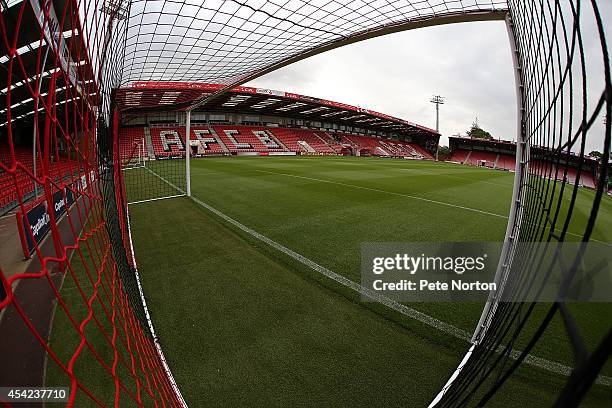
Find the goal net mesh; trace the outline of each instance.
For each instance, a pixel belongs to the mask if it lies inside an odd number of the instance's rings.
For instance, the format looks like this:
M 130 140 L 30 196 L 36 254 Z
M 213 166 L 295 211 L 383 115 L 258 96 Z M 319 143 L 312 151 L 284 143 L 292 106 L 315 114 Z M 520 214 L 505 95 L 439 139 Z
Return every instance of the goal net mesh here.
M 66 405 L 74 406 L 185 406 L 166 364 L 147 312 L 132 251 L 118 133 L 118 117 L 112 94 L 121 81 L 130 2 L 117 1 L 33 0 L 0 0 L 0 211 L 11 236 L 3 236 L 0 266 L 0 380 L 1 386 L 68 386 Z M 127 161 L 138 172 L 145 162 L 142 151 Z M 24 257 L 32 258 L 30 262 L 21 262 Z
M 130 138 L 128 129 L 120 129 L 119 133 L 121 162 L 122 166 L 122 182 L 125 192 L 125 198 L 128 204 L 135 204 L 169 198 L 185 196 L 186 183 L 185 144 L 184 137 L 179 136 L 179 132 L 174 131 L 176 145 L 169 155 L 157 155 L 149 152 L 150 148 L 145 138 Z M 121 143 L 122 138 L 126 138 L 128 142 Z
M 178 141 L 162 158 L 145 151 L 137 159 L 129 141 L 126 149 L 118 115 L 132 109 L 134 101 L 146 106 L 136 90 L 115 99 L 119 86 L 140 86 L 159 81 L 213 82 L 227 86 L 211 93 L 192 89 L 184 95 L 165 97 L 165 111 L 189 110 L 239 84 L 287 64 L 345 44 L 401 30 L 462 21 L 503 20 L 507 13 L 516 64 L 521 112 L 516 195 L 507 240 L 511 243 L 523 241 L 564 242 L 579 225 L 577 240 L 590 241 L 608 182 L 611 129 L 612 89 L 608 46 L 610 9 L 599 9 L 610 2 L 590 0 L 546 1 L 449 0 L 445 1 L 397 0 L 371 1 L 351 0 L 283 1 L 239 0 L 0 0 L 0 188 L 0 213 L 16 218 L 16 251 L 4 251 L 33 258 L 26 266 L 17 259 L 2 259 L 0 265 L 0 385 L 69 385 L 69 406 L 180 406 L 184 404 L 165 361 L 150 321 L 131 248 L 128 203 L 185 194 L 185 150 Z M 612 351 L 612 330 L 601 334 L 590 349 L 581 340 L 579 318 L 562 302 L 556 302 L 543 315 L 534 313 L 535 304 L 499 304 L 487 317 L 487 328 L 437 402 L 441 406 L 464 406 L 469 403 L 486 404 L 529 355 L 554 317 L 560 318 L 576 356 L 575 366 L 565 377 L 558 404 L 578 405 Z M 587 155 L 586 141 L 596 139 L 603 156 L 594 172 L 596 179 L 585 224 L 577 225 L 575 205 L 581 172 L 570 176 L 569 155 L 580 161 Z M 512 252 L 505 267 L 512 277 L 504 290 L 519 291 L 531 280 L 519 272 L 537 257 Z M 526 332 L 527 325 L 538 330 Z

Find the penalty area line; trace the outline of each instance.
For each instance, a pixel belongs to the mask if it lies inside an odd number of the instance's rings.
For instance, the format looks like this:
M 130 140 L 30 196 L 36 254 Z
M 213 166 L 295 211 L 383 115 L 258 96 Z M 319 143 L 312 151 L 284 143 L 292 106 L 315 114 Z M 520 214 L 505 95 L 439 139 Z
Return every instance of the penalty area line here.
M 313 270 L 346 287 L 405 316 L 411 318 L 452 336 L 470 343 L 471 335 L 468 331 L 459 328 L 384 296 L 345 277 L 336 273 L 308 258 L 257 232 L 194 196 L 190 196 L 194 202 L 240 230 L 263 242 L 282 253 L 307 266 Z M 564 376 L 571 375 L 572 368 L 563 364 L 528 354 L 524 362 L 529 365 Z M 612 377 L 599 375 L 595 383 L 609 386 L 612 385 Z M 511 359 L 517 359 L 522 352 L 514 349 L 510 354 Z M 497 349 L 496 353 L 503 353 L 504 349 Z

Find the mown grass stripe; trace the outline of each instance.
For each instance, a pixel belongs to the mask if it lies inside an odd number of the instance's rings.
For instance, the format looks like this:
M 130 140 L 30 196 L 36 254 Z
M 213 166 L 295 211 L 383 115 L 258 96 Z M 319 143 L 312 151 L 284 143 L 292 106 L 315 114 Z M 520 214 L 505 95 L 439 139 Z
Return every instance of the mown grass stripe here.
M 454 337 L 470 343 L 471 333 L 383 296 L 324 267 L 312 260 L 259 233 L 197 198 L 192 195 L 190 198 L 196 203 L 219 217 L 230 224 L 312 269 L 360 294 L 380 303 L 401 314 L 419 321 Z M 484 211 L 409 195 L 327 180 L 261 170 L 255 170 L 261 172 L 310 180 L 339 185 L 410 198 L 477 212 L 507 219 L 507 217 Z M 571 375 L 572 368 L 566 365 L 529 354 L 523 361 L 527 364 L 563 376 Z M 600 385 L 612 386 L 612 377 L 599 375 L 595 382 Z M 512 350 L 509 355 L 513 359 L 517 359 L 521 355 L 521 350 Z M 182 190 L 158 174 L 157 176 L 182 192 Z M 495 351 L 499 353 L 504 352 L 503 347 Z
M 405 316 L 409 317 L 454 337 L 470 343 L 471 333 L 444 322 L 393 300 L 346 278 L 322 266 L 308 258 L 259 233 L 197 198 L 192 196 L 191 199 L 196 203 L 219 217 L 230 224 L 292 258 L 340 284 L 345 286 L 360 294 L 386 306 Z M 570 376 L 572 368 L 566 365 L 528 354 L 524 361 L 529 365 L 564 376 Z M 595 382 L 601 385 L 612 386 L 612 377 L 599 375 Z M 510 358 L 516 359 L 521 355 L 521 350 L 511 350 Z M 501 346 L 496 352 L 500 353 L 505 352 Z
M 255 170 L 255 171 L 287 177 L 291 177 L 326 183 L 375 192 L 397 196 L 427 202 L 474 212 L 500 218 L 507 219 L 508 217 L 506 216 L 486 211 L 463 206 L 441 201 L 426 198 L 417 196 L 400 193 L 368 187 L 345 183 L 310 177 L 296 175 L 285 173 L 281 173 L 263 170 Z

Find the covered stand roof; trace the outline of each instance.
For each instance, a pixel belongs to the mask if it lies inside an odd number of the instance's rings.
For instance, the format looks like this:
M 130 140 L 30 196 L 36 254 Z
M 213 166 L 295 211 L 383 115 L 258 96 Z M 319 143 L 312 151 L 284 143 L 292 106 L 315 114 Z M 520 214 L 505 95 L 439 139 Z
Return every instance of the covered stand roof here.
M 342 103 L 281 91 L 241 86 L 236 87 L 225 93 L 212 97 L 214 94 L 225 87 L 221 84 L 176 82 L 135 82 L 129 87 L 118 89 L 116 100 L 123 112 L 131 112 L 175 110 L 181 106 L 189 106 L 194 100 L 211 97 L 197 109 L 212 112 L 237 112 L 276 116 L 284 116 L 314 121 L 337 123 L 365 129 L 392 132 L 403 135 L 440 137 L 435 130 L 398 118 L 374 111 Z
M 189 98 L 195 107 L 239 84 L 283 66 L 315 54 L 350 43 L 394 32 L 431 25 L 468 21 L 503 19 L 507 8 L 506 0 L 466 0 L 462 1 L 388 0 L 381 1 L 349 0 L 290 0 L 281 2 L 266 0 L 220 0 L 211 2 L 198 0 L 142 0 L 81 3 L 71 0 L 51 0 L 58 21 L 65 17 L 61 31 L 78 79 L 95 82 L 101 61 L 99 56 L 101 40 L 92 41 L 92 36 L 104 36 L 105 19 L 112 14 L 115 19 L 126 19 L 125 48 L 121 57 L 122 87 L 141 81 L 179 81 L 193 83 L 210 83 L 227 85 L 197 98 Z M 33 115 L 34 103 L 26 88 L 18 89 L 24 81 L 32 84 L 40 73 L 42 78 L 41 94 L 46 94 L 50 73 L 42 65 L 47 45 L 32 5 L 37 2 L 26 2 L 23 15 L 19 17 L 24 0 L 1 0 L 0 4 L 9 44 L 16 36 L 22 67 L 14 67 L 11 76 L 11 84 L 19 84 L 11 90 L 11 119 L 15 121 Z M 7 93 L 7 74 L 0 77 L 0 126 L 6 126 L 7 99 L 1 97 Z M 0 41 L 0 57 L 3 66 L 7 65 L 9 54 L 4 42 Z M 56 67 L 53 53 L 49 53 L 48 67 Z M 95 97 L 98 91 L 88 86 L 90 96 Z M 67 85 L 60 80 L 57 86 L 60 92 Z M 24 27 L 36 27 L 30 31 Z
M 453 136 L 449 138 L 449 143 L 451 150 L 458 149 L 466 149 L 466 148 L 492 152 L 510 154 L 514 155 L 516 151 L 516 142 L 497 139 L 489 139 Z M 582 156 L 574 152 L 565 150 L 560 151 L 561 154 L 556 150 L 549 147 L 544 147 L 534 145 L 530 147 L 531 153 L 533 159 L 541 159 L 545 158 L 552 160 L 558 156 L 560 163 L 568 162 L 577 165 L 582 162 L 591 166 L 595 165 L 599 162 L 599 158 L 586 155 Z
M 281 96 L 236 86 L 286 65 L 325 51 L 369 38 L 420 27 L 468 21 L 504 20 L 508 6 L 505 0 L 430 1 L 426 0 L 284 0 L 221 0 L 209 2 L 198 0 L 132 0 L 128 23 L 122 84 L 119 101 L 123 108 L 149 107 L 159 109 L 174 104 L 183 109 L 205 108 L 213 110 L 231 106 L 237 110 L 279 114 L 282 107 L 293 116 L 301 116 L 323 121 L 336 115 L 349 125 L 368 129 L 389 130 L 402 134 L 419 134 L 438 135 L 435 131 L 400 119 L 350 106 L 285 93 Z M 166 88 L 164 93 L 141 89 L 137 88 Z M 230 96 L 220 96 L 231 89 Z M 165 81 L 173 81 L 173 85 L 165 85 Z M 233 106 L 227 104 L 233 96 Z M 241 101 L 239 96 L 248 97 Z
M 132 0 L 127 31 L 122 87 L 137 81 L 175 81 L 223 84 L 228 86 L 212 92 L 216 96 L 234 87 L 286 65 L 337 47 L 382 35 L 421 27 L 467 21 L 504 20 L 508 6 L 506 0 L 473 0 L 432 2 L 428 0 L 288 0 L 279 2 L 275 0 L 221 0 L 209 2 L 198 0 Z M 213 95 L 205 95 L 192 103 L 192 108 L 208 101 Z
M 39 3 L 20 0 L 0 1 L 4 26 L 0 35 L 6 36 L 6 42 L 0 40 L 0 129 L 8 124 L 7 112 L 10 104 L 11 119 L 13 123 L 23 119 L 31 120 L 34 110 L 35 102 L 33 95 L 38 92 L 43 100 L 47 96 L 52 75 L 57 72 L 55 87 L 57 109 L 73 108 L 72 99 L 86 98 L 92 107 L 98 103 L 99 95 L 95 65 L 92 61 L 92 48 L 84 33 L 88 29 L 81 24 L 79 5 L 73 0 L 53 0 L 46 17 L 42 8 L 33 7 Z M 14 56 L 6 47 L 6 43 L 15 45 L 16 52 Z M 100 33 L 89 34 L 91 38 Z M 40 105 L 38 111 L 45 112 Z

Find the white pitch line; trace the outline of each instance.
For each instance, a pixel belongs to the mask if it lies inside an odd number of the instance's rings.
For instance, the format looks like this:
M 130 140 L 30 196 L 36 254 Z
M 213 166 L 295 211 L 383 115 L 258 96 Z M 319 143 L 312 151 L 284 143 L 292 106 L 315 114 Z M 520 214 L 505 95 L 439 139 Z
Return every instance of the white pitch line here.
M 370 191 L 402 197 L 436 204 L 479 213 L 503 219 L 509 218 L 506 216 L 482 210 L 472 208 L 436 200 L 400 193 L 357 185 L 315 178 L 284 173 L 273 172 L 264 170 L 255 170 L 255 171 L 267 173 L 281 176 L 297 178 L 315 181 L 348 187 Z
M 192 196 L 191 198 L 194 202 L 241 230 L 321 274 L 360 294 L 386 306 L 393 310 L 452 336 L 470 343 L 471 337 L 470 333 L 465 330 L 456 327 L 391 299 L 346 278 L 320 265 L 308 258 L 280 244 L 237 221 L 215 208 Z M 567 377 L 571 373 L 572 368 L 557 362 L 551 361 L 528 354 L 524 362 L 529 365 Z M 612 377 L 599 375 L 596 380 L 597 384 L 612 386 Z M 521 352 L 514 349 L 510 354 L 510 358 L 517 359 Z M 500 348 L 497 353 L 504 352 Z
M 186 196 L 184 195 L 186 194 L 177 194 L 179 195 L 175 195 L 160 197 L 154 198 L 141 200 L 130 202 L 128 202 L 128 205 L 138 204 L 143 203 L 173 198 Z
M 145 166 L 145 169 L 151 173 L 152 174 L 159 178 L 163 181 L 183 194 L 187 193 L 186 192 L 177 186 L 160 175 L 154 171 Z
M 147 167 L 143 164 L 138 166 L 126 167 L 122 168 L 122 171 L 132 170 L 133 169 L 137 169 L 145 167 Z
M 150 199 L 140 200 L 132 202 L 128 202 L 128 205 L 130 205 L 149 202 L 185 196 L 186 192 L 163 177 L 154 171 L 145 166 L 144 168 L 152 174 L 181 193 L 181 194 L 154 198 Z
M 349 288 L 363 296 L 367 297 L 388 307 L 404 315 L 426 324 L 457 338 L 469 341 L 472 336 L 467 331 L 458 328 L 393 300 L 346 278 L 320 265 L 308 258 L 280 244 L 237 221 L 211 206 L 192 196 L 193 201 L 200 205 L 232 225 L 305 265 L 325 276 Z
M 408 198 L 432 203 L 480 213 L 504 219 L 508 219 L 508 217 L 506 216 L 468 207 L 431 199 L 383 190 L 334 181 L 296 175 L 285 173 L 281 173 L 256 169 L 255 171 L 277 175 L 282 176 L 297 178 L 315 181 L 360 189 Z M 592 238 L 589 240 L 610 246 L 610 243 Z M 565 233 L 582 239 L 582 235 L 568 231 L 566 231 Z

